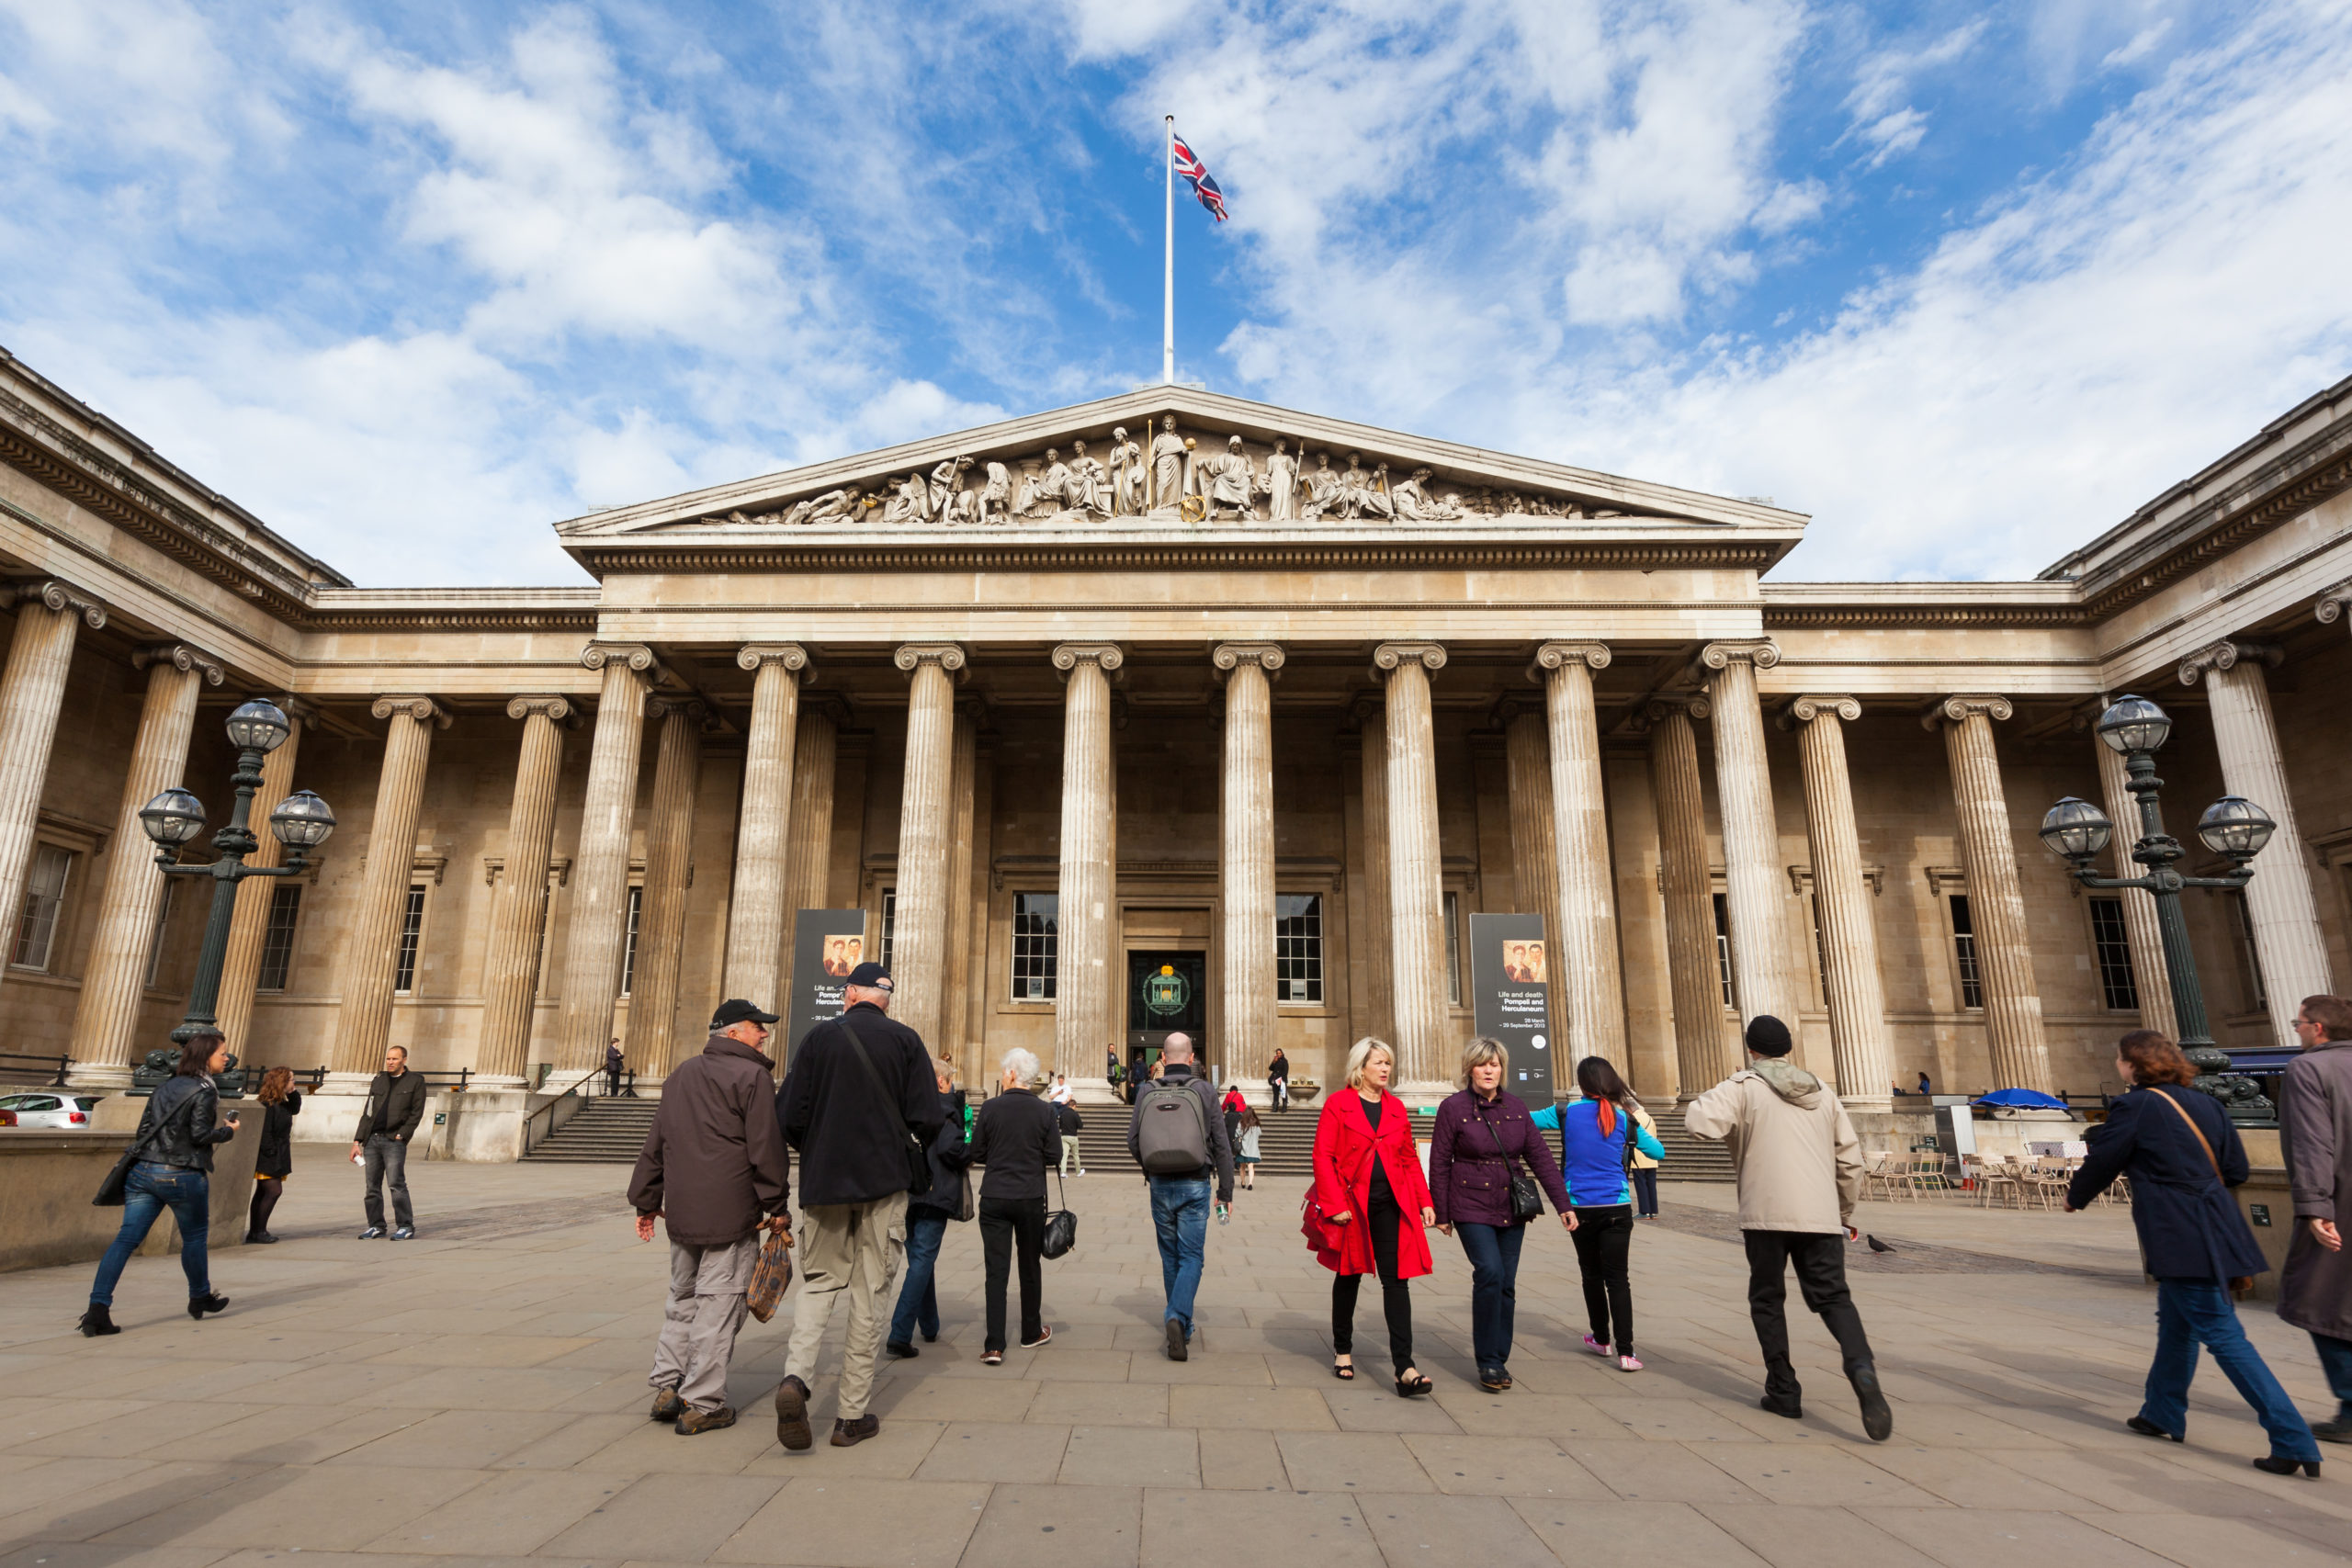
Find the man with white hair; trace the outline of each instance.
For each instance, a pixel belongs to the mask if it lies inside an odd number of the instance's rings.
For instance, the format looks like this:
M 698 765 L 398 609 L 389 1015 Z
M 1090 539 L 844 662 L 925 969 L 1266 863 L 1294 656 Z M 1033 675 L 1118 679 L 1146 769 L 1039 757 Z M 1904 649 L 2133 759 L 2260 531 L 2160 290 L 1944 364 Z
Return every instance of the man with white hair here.
M 1046 1080 L 1036 1055 L 1016 1047 L 1001 1059 L 999 1092 L 981 1107 L 971 1146 L 973 1161 L 985 1168 L 977 1208 L 986 1269 L 986 1329 L 982 1363 L 1001 1365 L 1006 1346 L 1007 1286 L 1017 1245 L 1022 1303 L 1022 1348 L 1034 1348 L 1050 1342 L 1052 1332 L 1043 1322 L 1041 1261 L 1046 1215 L 1046 1171 L 1061 1157 L 1061 1136 L 1055 1107 L 1038 1094 Z
M 1193 1332 L 1194 1300 L 1204 1266 L 1212 1169 L 1216 1177 L 1216 1208 L 1221 1221 L 1229 1207 L 1234 1183 L 1234 1158 L 1212 1086 L 1195 1072 L 1193 1041 L 1184 1032 L 1172 1032 L 1162 1043 L 1161 1075 L 1137 1097 L 1128 1133 L 1129 1151 L 1145 1172 L 1163 1270 L 1165 1352 L 1170 1360 L 1186 1361 Z

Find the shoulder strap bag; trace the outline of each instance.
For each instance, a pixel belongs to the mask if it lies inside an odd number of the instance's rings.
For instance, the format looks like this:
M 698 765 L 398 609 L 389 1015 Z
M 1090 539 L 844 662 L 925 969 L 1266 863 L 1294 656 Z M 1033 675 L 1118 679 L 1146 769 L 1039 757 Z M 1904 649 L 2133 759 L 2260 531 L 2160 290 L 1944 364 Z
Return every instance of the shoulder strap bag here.
M 1060 1173 L 1056 1169 L 1057 1192 L 1064 1206 L 1052 1211 L 1046 1215 L 1040 1250 L 1046 1259 L 1057 1259 L 1074 1249 L 1077 1233 L 1077 1216 L 1066 1207 L 1066 1192 L 1062 1189 Z
M 128 1173 L 148 1145 L 160 1136 L 165 1124 L 164 1119 L 154 1119 L 134 1138 L 105 1178 L 92 1201 L 93 1206 L 119 1207 L 126 1205 Z M 191 1093 L 172 1114 L 175 1117 L 191 1108 L 198 1095 Z M 151 1096 L 149 1113 L 152 1118 L 153 1102 Z
M 854 1055 L 873 1088 L 881 1098 L 889 1120 L 900 1128 L 908 1170 L 908 1190 L 911 1195 L 929 1191 L 933 1181 L 926 1146 L 921 1137 L 906 1126 L 899 1109 L 899 1102 L 884 1084 L 855 1026 L 851 1021 L 850 1014 L 846 1012 L 835 1020 L 850 1041 Z
M 2160 1089 L 2152 1088 L 2150 1091 L 2167 1105 L 2187 1123 L 2207 1157 L 2217 1182 L 2226 1197 L 2228 1190 L 2211 1143 L 2192 1117 L 2179 1101 Z M 2226 1281 L 2231 1295 L 2238 1300 L 2251 1296 L 2255 1283 L 2253 1276 L 2233 1276 Z
M 1540 1218 L 1543 1213 L 1543 1200 L 1539 1185 L 1531 1175 L 1514 1166 L 1514 1156 L 1505 1152 L 1493 1127 L 1485 1122 L 1474 1093 L 1473 1098 L 1473 1118 L 1486 1132 L 1504 1164 L 1509 1184 L 1509 1197 L 1513 1224 L 1522 1224 Z

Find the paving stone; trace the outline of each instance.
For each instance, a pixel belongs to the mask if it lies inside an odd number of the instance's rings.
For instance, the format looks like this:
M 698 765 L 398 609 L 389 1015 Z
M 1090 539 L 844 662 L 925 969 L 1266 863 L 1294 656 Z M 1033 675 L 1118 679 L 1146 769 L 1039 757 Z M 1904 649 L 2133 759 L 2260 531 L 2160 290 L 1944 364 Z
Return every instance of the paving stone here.
M 1745 1503 L 1763 1500 L 1760 1495 L 1680 1444 L 1646 1442 L 1637 1439 L 1594 1443 L 1571 1438 L 1561 1445 L 1577 1461 L 1623 1500 Z
M 422 1416 L 395 1431 L 333 1456 L 325 1463 L 486 1469 L 514 1452 L 566 1427 L 571 1418 L 554 1413 L 476 1410 L 435 1412 Z
M 1272 1431 L 1296 1430 L 1336 1430 L 1336 1424 L 1319 1392 L 1308 1390 L 1222 1386 L 1175 1386 L 1169 1393 L 1169 1419 L 1171 1426 Z
M 1437 1490 L 1411 1450 L 1394 1433 L 1292 1432 L 1276 1435 L 1276 1444 L 1294 1491 L 1347 1491 L 1365 1495 Z
M 1037 1568 L 1041 1564 L 1064 1564 L 1070 1568 L 1128 1568 L 1138 1562 L 1142 1537 L 1142 1488 L 1136 1487 L 1063 1484 L 996 1486 L 957 1568 Z
M 1855 1506 L 1869 1504 L 1911 1507 L 1934 1506 L 1940 1501 L 1888 1470 L 1868 1462 L 1864 1456 L 1842 1448 L 1802 1449 L 1784 1444 L 1750 1443 L 1691 1443 L 1684 1448 L 1772 1501 L 1797 1506 Z
M 950 1423 L 915 1473 L 916 1480 L 935 1481 L 1018 1482 L 1048 1479 L 1059 1471 L 1069 1437 L 1069 1428 L 1047 1424 L 965 1423 Z
M 1551 1440 L 1538 1438 L 1408 1434 L 1402 1440 L 1441 1493 L 1468 1495 L 1521 1496 L 1583 1501 L 1614 1500 L 1614 1494 Z
M 1690 1564 L 1715 1568 L 1762 1568 L 1762 1561 L 1689 1504 L 1619 1501 L 1580 1502 L 1569 1506 L 1555 1499 L 1512 1497 L 1508 1505 L 1564 1563 L 1639 1563 L 1662 1568 Z
M 1752 1552 L 1779 1568 L 1936 1568 L 1936 1560 L 1843 1507 L 1784 1504 L 1744 1505 L 1699 1505 L 1699 1511 Z
M 1102 1426 L 1072 1428 L 1057 1476 L 1064 1484 L 1147 1487 L 1199 1487 L 1202 1483 L 1202 1448 L 1204 1443 L 1215 1449 L 1226 1441 L 1226 1433 L 1201 1434 L 1191 1428 Z
M 523 1554 L 534 1551 L 628 1488 L 633 1477 L 576 1471 L 510 1472 L 501 1473 L 460 1495 L 438 1505 L 365 1543 L 368 1550 L 440 1555 Z
M 1358 1504 L 1388 1564 L 1453 1565 L 1469 1562 L 1484 1568 L 1556 1568 L 1560 1561 L 1533 1529 L 1506 1506 L 1488 1499 L 1430 1495 L 1396 1494 L 1359 1497 Z
M 1273 1432 L 1262 1430 L 1237 1429 L 1200 1433 L 1202 1483 L 1210 1490 L 1267 1491 L 1291 1489 Z
M 1025 1412 L 1025 1420 L 1067 1424 L 1163 1427 L 1168 1424 L 1168 1391 L 1164 1385 L 1057 1382 L 1044 1383 Z
M 1949 1568 L 2014 1568 L 2021 1555 L 2066 1563 L 2069 1568 L 2154 1568 L 2174 1561 L 2065 1515 L 1977 1509 L 1864 1508 L 1855 1511 L 1864 1519 L 1908 1543 Z
M 1145 1492 L 1142 1563 L 1145 1568 L 1193 1568 L 1242 1555 L 1252 1561 L 1279 1563 L 1284 1568 L 1353 1568 L 1384 1562 L 1380 1546 L 1359 1510 L 1360 1498 L 1324 1493 L 1222 1493 L 1205 1508 L 1198 1493 L 1152 1489 Z
M 784 1480 L 773 1477 L 666 1473 L 642 1477 L 595 1506 L 575 1524 L 544 1543 L 542 1553 L 698 1562 L 718 1549 L 782 1488 Z
M 808 1565 L 811 1568 L 949 1568 L 958 1561 L 977 1526 L 991 1490 L 987 1484 L 809 1477 L 794 1478 L 711 1557 L 716 1562 Z

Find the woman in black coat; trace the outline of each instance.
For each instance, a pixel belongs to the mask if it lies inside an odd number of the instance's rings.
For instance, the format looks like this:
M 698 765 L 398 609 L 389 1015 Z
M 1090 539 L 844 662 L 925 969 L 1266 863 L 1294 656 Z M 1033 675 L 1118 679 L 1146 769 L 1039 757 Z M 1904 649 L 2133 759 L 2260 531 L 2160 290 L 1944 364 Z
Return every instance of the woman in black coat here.
M 2107 1122 L 2088 1129 L 2089 1155 L 2069 1187 L 2065 1208 L 2071 1213 L 2087 1206 L 2120 1175 L 2130 1175 L 2133 1219 L 2148 1271 L 2157 1284 L 2159 1334 L 2141 1410 L 2126 1425 L 2141 1435 L 2185 1441 L 2188 1394 L 2201 1342 L 2254 1410 L 2270 1438 L 2272 1453 L 2252 1462 L 2270 1473 L 2320 1475 L 2320 1456 L 2309 1426 L 2243 1332 L 2227 1281 L 2264 1271 L 2267 1265 L 2227 1188 L 2245 1180 L 2249 1166 L 2236 1130 L 2217 1100 L 2187 1088 L 2196 1074 L 2177 1044 L 2152 1030 L 2127 1033 L 2119 1045 L 2118 1072 L 2135 1088 L 2111 1103 Z
M 264 1110 L 265 1120 L 257 1152 L 254 1191 L 251 1202 L 246 1240 L 250 1244 L 274 1244 L 278 1239 L 267 1230 L 267 1222 L 277 1202 L 291 1168 L 291 1122 L 301 1110 L 302 1094 L 292 1089 L 292 1070 L 279 1066 L 265 1074 L 256 1099 Z
M 982 1364 L 1001 1365 L 1005 1349 L 1008 1281 L 1017 1254 L 1021 1300 L 1021 1347 L 1035 1349 L 1051 1341 L 1053 1332 L 1042 1320 L 1042 1249 L 1046 1219 L 1046 1177 L 1061 1157 L 1062 1137 L 1056 1108 L 1039 1095 L 1045 1081 L 1035 1055 L 1017 1048 L 1003 1057 L 1000 1090 L 980 1110 L 970 1148 L 970 1161 L 985 1168 L 976 1210 L 984 1255 L 986 1326 Z

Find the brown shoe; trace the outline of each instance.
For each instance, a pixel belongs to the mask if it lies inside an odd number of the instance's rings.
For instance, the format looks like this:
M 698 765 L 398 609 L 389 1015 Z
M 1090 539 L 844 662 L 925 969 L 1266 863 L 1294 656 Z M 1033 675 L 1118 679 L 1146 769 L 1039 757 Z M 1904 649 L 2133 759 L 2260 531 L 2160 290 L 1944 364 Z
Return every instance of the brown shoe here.
M 869 1413 L 852 1420 L 836 1419 L 831 1440 L 831 1446 L 847 1448 L 878 1435 L 880 1425 L 878 1416 Z
M 673 1422 L 685 1413 L 685 1405 L 676 1388 L 662 1388 L 656 1392 L 650 1411 L 650 1419 L 659 1422 Z
M 797 1377 L 786 1376 L 780 1383 L 775 1396 L 777 1439 L 786 1450 L 797 1451 L 805 1450 L 812 1447 L 813 1436 L 806 1413 L 810 1392 Z
M 716 1410 L 707 1412 L 689 1409 L 674 1422 L 674 1430 L 680 1435 L 695 1435 L 702 1432 L 730 1427 L 736 1423 L 736 1413 L 731 1406 L 722 1406 Z

